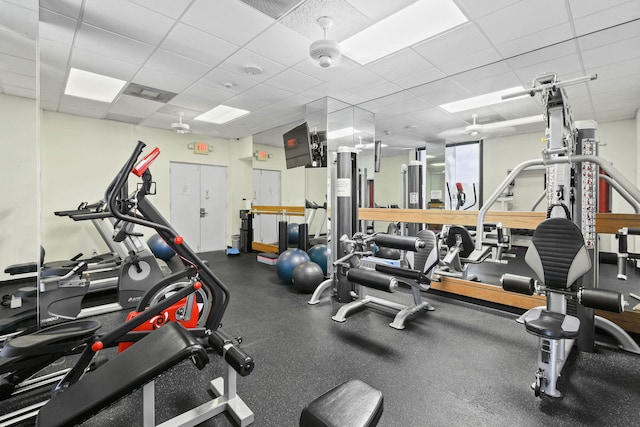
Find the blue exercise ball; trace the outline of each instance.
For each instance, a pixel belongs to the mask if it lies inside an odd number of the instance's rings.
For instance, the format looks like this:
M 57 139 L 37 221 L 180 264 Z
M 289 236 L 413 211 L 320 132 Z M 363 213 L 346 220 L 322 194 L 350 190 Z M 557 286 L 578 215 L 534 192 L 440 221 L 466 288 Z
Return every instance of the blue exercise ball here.
M 299 240 L 299 224 L 295 223 L 289 223 L 287 227 L 288 235 L 288 242 L 290 243 L 297 244 Z
M 174 250 L 164 241 L 160 235 L 155 234 L 147 240 L 148 246 L 155 257 L 162 260 L 167 261 L 172 258 L 175 254 Z
M 310 261 L 308 262 L 304 262 L 296 266 L 293 271 L 292 278 L 292 283 L 295 289 L 302 293 L 312 293 L 324 279 L 324 274 L 320 266 L 314 262 Z
M 304 251 L 300 249 L 289 249 L 281 253 L 276 263 L 276 268 L 278 276 L 284 283 L 291 285 L 292 283 L 292 278 L 295 267 L 302 263 L 310 261 L 308 254 Z
M 307 252 L 309 256 L 311 261 L 319 265 L 322 270 L 324 275 L 327 276 L 328 274 L 328 249 L 327 245 L 323 244 L 317 244 L 310 248 Z
M 376 256 L 380 258 L 388 259 L 393 260 L 397 260 L 401 258 L 401 254 L 400 250 L 393 248 L 383 247 L 379 247 Z

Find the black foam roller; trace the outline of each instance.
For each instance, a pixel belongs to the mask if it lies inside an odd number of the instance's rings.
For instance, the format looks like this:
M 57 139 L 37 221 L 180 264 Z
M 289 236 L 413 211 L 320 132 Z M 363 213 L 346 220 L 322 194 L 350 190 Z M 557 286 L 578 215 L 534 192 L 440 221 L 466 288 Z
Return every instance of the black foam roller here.
M 348 281 L 368 287 L 387 292 L 392 292 L 392 286 L 396 279 L 392 276 L 371 270 L 364 270 L 352 268 L 347 271 L 346 277 Z
M 622 303 L 622 295 L 618 292 L 601 289 L 585 289 L 583 288 L 580 293 L 580 303 L 586 307 L 620 313 L 624 310 Z
M 280 254 L 287 250 L 288 246 L 288 223 L 285 221 L 278 221 L 278 250 L 279 254 Z
M 379 272 L 392 275 L 415 280 L 419 280 L 421 277 L 421 272 L 417 270 L 408 269 L 382 264 L 377 264 L 374 269 Z
M 253 358 L 249 356 L 242 350 L 236 346 L 232 346 L 226 351 L 225 355 L 225 359 L 230 366 L 234 368 L 235 371 L 243 377 L 249 375 L 252 371 L 254 369 L 255 365 Z
M 502 276 L 501 281 L 503 289 L 507 291 L 529 295 L 533 295 L 534 291 L 535 291 L 534 280 L 533 278 L 524 276 L 516 275 L 507 273 Z
M 417 243 L 421 241 L 415 237 L 401 236 L 386 234 L 379 234 L 375 236 L 374 241 L 376 245 L 386 247 L 399 249 L 401 250 L 416 251 Z

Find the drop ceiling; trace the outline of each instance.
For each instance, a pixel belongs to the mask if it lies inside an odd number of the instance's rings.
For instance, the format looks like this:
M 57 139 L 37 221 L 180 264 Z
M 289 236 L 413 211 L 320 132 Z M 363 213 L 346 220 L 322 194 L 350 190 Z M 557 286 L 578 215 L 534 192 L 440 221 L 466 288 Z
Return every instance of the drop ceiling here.
M 194 132 L 223 138 L 245 137 L 304 119 L 305 104 L 326 96 L 375 112 L 376 137 L 392 148 L 424 147 L 425 142 L 469 138 L 455 131 L 472 123 L 471 113 L 477 113 L 479 123 L 529 116 L 541 113 L 540 100 L 529 98 L 451 115 L 437 105 L 518 85 L 529 86 L 536 75 L 555 71 L 561 80 L 597 73 L 598 80 L 566 89 L 576 118 L 603 122 L 635 118 L 640 103 L 640 0 L 453 0 L 470 21 L 447 32 L 363 66 L 344 56 L 330 68 L 322 68 L 307 55 L 310 43 L 324 36 L 316 21 L 322 15 L 331 16 L 335 21 L 327 36 L 339 42 L 415 0 L 287 0 L 254 1 L 246 0 L 42 0 L 38 3 L 18 0 L 0 0 L 0 93 L 35 98 L 35 58 L 28 40 L 40 40 L 40 100 L 42 109 L 167 129 L 181 113 Z M 64 96 L 65 83 L 71 67 L 118 78 L 131 83 L 178 94 L 165 103 L 121 93 L 111 104 Z M 213 125 L 192 119 L 221 103 L 252 113 L 223 125 Z M 260 74 L 245 73 L 246 66 L 261 68 Z M 39 23 L 36 29 L 32 21 L 37 14 Z M 519 130 L 536 129 L 537 124 Z

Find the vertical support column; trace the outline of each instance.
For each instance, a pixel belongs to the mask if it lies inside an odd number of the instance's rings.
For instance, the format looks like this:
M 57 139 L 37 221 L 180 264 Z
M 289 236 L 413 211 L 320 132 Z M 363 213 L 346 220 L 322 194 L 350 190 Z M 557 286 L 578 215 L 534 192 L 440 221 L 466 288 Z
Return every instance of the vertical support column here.
M 582 277 L 577 284 L 585 288 L 596 288 L 599 271 L 599 258 L 595 219 L 598 203 L 599 178 L 598 165 L 586 161 L 576 166 L 576 174 L 580 172 L 580 176 L 575 176 L 576 190 L 576 212 L 579 213 L 574 220 L 581 228 L 593 267 L 591 273 Z M 577 346 L 580 351 L 593 352 L 595 345 L 595 331 L 594 310 L 577 304 L 576 315 L 580 320 L 580 333 L 576 341 Z M 596 129 L 598 125 L 593 121 L 581 121 L 575 123 L 578 131 L 576 151 L 577 155 L 597 155 Z
M 423 203 L 421 186 L 422 182 L 422 165 L 420 161 L 414 161 L 416 160 L 410 162 L 408 167 L 407 190 L 408 209 L 421 209 Z M 417 232 L 422 228 L 422 224 L 414 223 L 409 223 L 407 227 L 409 236 L 417 236 Z
M 351 239 L 358 225 L 358 203 L 357 154 L 349 147 L 339 147 L 337 155 L 335 185 L 336 201 L 335 212 L 331 215 L 335 220 L 335 227 L 332 232 L 332 238 L 335 242 L 336 254 L 334 259 L 338 259 L 348 254 L 342 247 L 340 240 L 341 236 L 346 236 Z M 340 274 L 340 269 L 338 266 L 337 272 L 333 275 L 336 289 L 335 295 L 338 302 L 350 302 L 353 287 L 343 274 Z

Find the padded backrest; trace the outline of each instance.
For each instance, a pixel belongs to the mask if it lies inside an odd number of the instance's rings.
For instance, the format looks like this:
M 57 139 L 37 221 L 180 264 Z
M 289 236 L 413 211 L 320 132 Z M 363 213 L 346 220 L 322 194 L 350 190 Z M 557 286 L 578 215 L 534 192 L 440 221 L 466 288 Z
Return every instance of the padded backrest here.
M 436 235 L 433 231 L 424 229 L 417 232 L 417 237 L 425 242 L 425 248 L 418 252 L 407 252 L 407 260 L 411 268 L 422 271 L 425 275 L 431 279 L 432 277 L 433 268 L 438 264 L 439 258 Z
M 591 261 L 587 251 L 581 231 L 575 223 L 565 218 L 550 218 L 539 224 L 532 236 L 532 242 L 525 255 L 525 261 L 532 269 L 542 284 L 549 288 L 562 289 L 569 288 L 580 277 L 591 270 Z
M 461 242 L 460 249 L 460 258 L 466 258 L 472 253 L 475 248 L 475 243 L 473 238 L 470 233 L 465 227 L 461 226 L 454 225 L 449 228 L 446 240 L 446 245 L 450 248 L 455 246 L 459 240 Z

